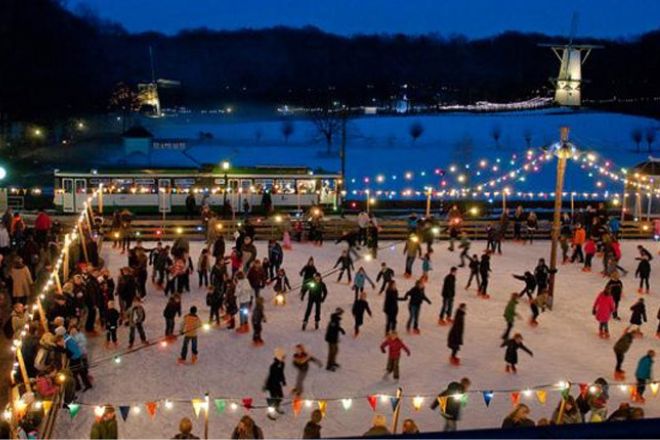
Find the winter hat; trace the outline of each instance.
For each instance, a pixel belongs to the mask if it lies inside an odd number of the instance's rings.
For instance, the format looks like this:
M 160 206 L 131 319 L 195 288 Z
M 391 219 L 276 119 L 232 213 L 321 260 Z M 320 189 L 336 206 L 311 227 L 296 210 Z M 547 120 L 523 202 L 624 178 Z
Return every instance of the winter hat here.
M 55 335 L 58 336 L 63 336 L 66 334 L 66 330 L 64 326 L 60 326 L 55 329 Z
M 192 306 L 190 309 L 190 313 L 192 314 L 196 314 L 197 312 L 197 308 L 196 306 Z
M 344 311 L 341 307 L 337 307 L 335 311 L 335 314 L 343 314 L 344 312 Z
M 277 360 L 282 361 L 284 360 L 285 355 L 285 351 L 283 348 L 279 347 L 278 347 L 274 349 L 274 356 Z

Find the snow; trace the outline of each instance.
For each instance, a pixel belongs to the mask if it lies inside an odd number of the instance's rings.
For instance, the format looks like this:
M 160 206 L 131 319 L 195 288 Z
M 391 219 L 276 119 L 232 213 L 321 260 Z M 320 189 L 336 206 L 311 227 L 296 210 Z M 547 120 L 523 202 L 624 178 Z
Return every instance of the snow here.
M 353 339 L 351 308 L 353 294 L 346 284 L 335 284 L 336 275 L 325 278 L 330 293 L 323 307 L 321 330 L 301 332 L 300 328 L 304 307 L 296 293 L 289 294 L 287 306 L 276 308 L 272 303 L 272 288 L 265 289 L 267 320 L 263 330 L 264 348 L 253 348 L 250 334 L 239 335 L 233 331 L 215 329 L 199 337 L 200 358 L 197 365 L 176 365 L 180 341 L 166 348 L 156 346 L 122 357 L 121 363 L 104 362 L 92 370 L 96 386 L 79 397 L 86 404 L 140 405 L 140 415 L 132 411 L 126 423 L 119 418 L 119 438 L 170 438 L 177 432 L 180 417 L 192 417 L 196 436 L 203 435 L 203 416 L 195 420 L 190 398 L 201 398 L 206 391 L 213 397 L 254 398 L 255 405 L 265 403 L 262 387 L 276 346 L 287 349 L 286 373 L 290 391 L 296 376 L 290 362 L 294 344 L 303 343 L 311 353 L 324 361 L 327 353 L 323 337 L 330 313 L 339 305 L 345 309 L 343 325 L 348 334 L 341 339 L 338 361 L 343 367 L 333 373 L 312 365 L 306 382 L 304 398 L 342 398 L 380 393 L 393 394 L 399 384 L 405 395 L 400 419 L 413 418 L 422 431 L 442 430 L 444 424 L 438 412 L 427 409 L 433 399 L 450 381 L 469 376 L 474 390 L 515 390 L 567 380 L 575 383 L 590 382 L 601 376 L 613 383 L 614 356 L 611 348 L 628 323 L 629 308 L 638 296 L 633 275 L 637 241 L 623 242 L 623 266 L 633 271 L 624 280 L 624 296 L 620 308 L 623 321 L 610 323 L 611 341 L 597 338 L 597 324 L 590 313 L 593 300 L 606 281 L 597 274 L 601 262 L 594 263 L 595 274 L 584 274 L 577 265 L 560 266 L 554 311 L 541 314 L 539 328 L 528 327 L 529 309 L 524 301 L 517 308 L 523 318 L 517 321 L 513 331 L 520 331 L 535 357 L 520 353 L 519 374 L 505 374 L 500 336 L 505 326 L 502 314 L 510 293 L 523 287 L 511 274 L 534 268 L 537 258 L 550 256 L 548 240 L 524 246 L 505 241 L 503 255 L 492 258 L 491 300 L 477 299 L 475 291 L 458 288 L 455 306 L 464 301 L 467 305 L 466 332 L 460 367 L 449 366 L 446 339 L 449 328 L 437 326 L 442 279 L 459 256 L 446 250 L 446 243 L 436 244 L 427 292 L 433 304 L 423 304 L 421 315 L 421 336 L 406 335 L 407 306 L 399 308 L 399 334 L 412 351 L 412 356 L 401 358 L 401 382 L 382 381 L 386 358 L 378 349 L 385 330 L 381 296 L 367 288 L 374 317 L 366 320 L 359 338 Z M 359 436 L 369 428 L 373 412 L 364 397 L 354 400 L 351 409 L 345 412 L 340 401 L 330 402 L 323 423 L 323 436 Z M 499 426 L 512 407 L 508 393 L 496 393 L 488 409 L 480 393 L 471 393 L 459 429 Z M 660 341 L 654 337 L 660 292 L 658 258 L 653 260 L 652 295 L 645 296 L 650 323 L 643 325 L 644 338 L 634 342 L 623 365 L 632 383 L 637 361 L 651 348 L 659 349 Z M 285 253 L 284 265 L 295 288 L 299 280 L 297 272 L 311 254 L 320 270 L 329 271 L 341 250 L 334 243 L 318 247 L 294 243 L 294 249 Z M 305 407 L 296 419 L 289 406 L 284 407 L 287 413 L 276 422 L 268 420 L 262 408 L 250 412 L 267 437 L 299 438 L 311 411 Z M 93 420 L 93 407 L 84 407 L 73 421 L 65 410 L 59 412 L 54 438 L 79 438 L 88 436 Z M 164 331 L 162 312 L 167 299 L 150 285 L 146 301 L 148 339 L 160 338 Z M 220 416 L 210 409 L 210 437 L 229 437 L 244 410 L 231 411 L 228 400 L 226 412 Z M 401 296 L 413 283 L 402 278 L 403 262 L 401 243 L 392 243 L 390 248 L 380 251 L 378 261 L 386 261 L 395 271 Z M 558 391 L 549 391 L 546 406 L 541 406 L 534 397 L 521 396 L 521 402 L 531 405 L 531 418 L 550 417 L 559 399 Z M 208 316 L 204 292 L 196 288 L 196 275 L 191 278 L 193 293 L 183 295 L 184 312 L 192 305 L 198 305 L 202 319 Z M 111 357 L 114 351 L 103 349 L 103 336 L 90 341 L 90 362 Z M 115 275 L 126 259 L 106 244 L 103 253 Z M 147 414 L 144 402 L 161 399 L 173 399 L 174 407 L 168 410 L 161 404 L 153 420 Z M 660 398 L 653 398 L 647 388 L 645 411 L 650 416 L 660 416 Z M 616 386 L 610 386 L 610 412 L 628 397 Z M 416 395 L 427 395 L 421 411 L 415 413 L 410 400 Z M 376 261 L 363 263 L 374 281 L 380 264 Z M 379 401 L 377 411 L 391 419 L 391 405 Z M 129 332 L 123 327 L 119 333 L 120 346 L 125 349 Z M 465 285 L 467 269 L 459 269 L 458 286 Z M 202 243 L 191 243 L 193 260 L 198 256 Z M 266 243 L 256 244 L 261 258 L 266 252 Z M 485 243 L 474 242 L 471 250 L 480 252 Z M 658 249 L 653 242 L 644 243 L 654 254 Z M 416 262 L 414 275 L 420 276 L 420 262 Z

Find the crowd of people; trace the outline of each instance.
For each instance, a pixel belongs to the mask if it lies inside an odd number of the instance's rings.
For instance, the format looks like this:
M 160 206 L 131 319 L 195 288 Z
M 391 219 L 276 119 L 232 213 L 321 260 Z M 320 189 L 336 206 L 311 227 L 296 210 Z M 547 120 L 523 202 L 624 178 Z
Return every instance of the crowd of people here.
M 492 257 L 502 253 L 506 239 L 531 244 L 538 230 L 538 217 L 518 206 L 512 216 L 505 210 L 499 220 L 488 225 L 486 248 L 477 253 L 463 228 L 462 214 L 456 205 L 449 210 L 446 222 L 411 215 L 408 220 L 409 235 L 403 246 L 403 279 L 414 279 L 413 287 L 400 294 L 394 269 L 382 261 L 378 273 L 371 277 L 359 261 L 378 258 L 378 222 L 373 214 L 359 213 L 355 227 L 343 233 L 335 243 L 346 243 L 333 268 L 323 271 L 316 267 L 313 255 L 297 273 L 300 278 L 291 282 L 285 268 L 284 247 L 278 240 L 269 240 L 265 256 L 260 256 L 255 245 L 256 229 L 247 217 L 232 237 L 217 233 L 196 256 L 185 239 L 177 239 L 170 245 L 159 242 L 148 248 L 132 232 L 130 211 L 114 214 L 110 231 L 114 252 L 125 254 L 126 263 L 114 278 L 98 252 L 97 224 L 81 226 L 85 248 L 78 241 L 71 247 L 66 279 L 49 291 L 42 303 L 45 317 L 25 307 L 46 284 L 62 246 L 61 228 L 40 210 L 33 227 L 28 227 L 19 214 L 6 211 L 0 223 L 0 288 L 11 301 L 11 314 L 2 326 L 7 337 L 23 336 L 21 349 L 31 387 L 22 389 L 26 402 L 52 397 L 62 388 L 65 408 L 94 386 L 86 338 L 105 334 L 105 347 L 112 352 L 122 346 L 134 351 L 152 345 L 154 340 L 182 341 L 177 363 L 192 364 L 199 362 L 198 332 L 206 325 L 251 334 L 254 347 L 264 346 L 264 326 L 267 322 L 265 291 L 272 289 L 275 304 L 285 304 L 294 294 L 307 301 L 300 330 L 320 329 L 323 305 L 330 291 L 323 279 L 336 275 L 337 284 L 345 279 L 353 290 L 353 338 L 358 338 L 366 317 L 375 312 L 364 288 L 368 285 L 382 297 L 385 328 L 380 350 L 386 355 L 385 376 L 399 380 L 402 354 L 413 355 L 397 330 L 399 303 L 407 303 L 406 333 L 412 337 L 421 333 L 420 316 L 422 305 L 433 306 L 427 292 L 441 226 L 449 232 L 448 252 L 460 251 L 456 266 L 449 268 L 439 289 L 442 300 L 437 325 L 450 327 L 447 336 L 450 363 L 459 367 L 468 303 L 460 302 L 454 310 L 458 270 L 468 266 L 467 291 L 475 280 L 479 298 L 489 299 L 489 279 L 496 266 Z M 601 207 L 577 211 L 574 216 L 563 215 L 560 234 L 562 264 L 582 264 L 585 272 L 591 271 L 596 257 L 602 258 L 602 275 L 607 281 L 592 307 L 601 339 L 609 338 L 609 320 L 621 320 L 622 278 L 634 270 L 621 267 L 620 224 Z M 512 276 L 523 283 L 521 291 L 512 292 L 503 312 L 505 327 L 501 340 L 506 373 L 517 374 L 519 350 L 533 356 L 520 331 L 513 332 L 521 301 L 527 301 L 530 309 L 529 325 L 538 326 L 540 313 L 552 307 L 551 285 L 558 268 L 550 268 L 541 257 L 534 268 Z M 589 389 L 576 397 L 569 396 L 548 422 L 557 424 L 640 418 L 642 409 L 624 406 L 607 415 L 608 381 L 599 377 Z M 630 325 L 612 348 L 616 356 L 615 380 L 626 380 L 622 362 L 633 341 L 639 338 L 648 319 L 643 295 L 650 295 L 651 251 L 639 245 L 635 275 L 639 280 L 639 298 L 631 308 Z M 283 411 L 286 350 L 277 347 L 263 389 L 268 392 L 269 418 L 276 419 Z M 326 372 L 339 371 L 339 347 L 346 330 L 342 327 L 343 307 L 334 308 L 324 329 L 327 346 Z M 297 377 L 291 395 L 302 396 L 310 365 L 324 366 L 303 344 L 297 344 L 292 358 Z M 162 312 L 164 334 L 146 335 L 145 321 L 160 318 L 148 316 L 143 302 L 149 292 L 160 292 L 169 298 Z M 643 404 L 646 385 L 653 380 L 652 368 L 655 352 L 651 349 L 638 362 L 635 374 L 637 386 L 632 400 Z M 91 438 L 117 438 L 115 409 L 109 404 L 92 427 Z M 461 410 L 461 404 L 450 398 L 441 409 L 436 399 L 430 409 L 439 409 L 449 430 L 456 430 Z M 249 416 L 244 416 L 231 438 L 263 438 L 263 432 Z M 207 316 L 202 316 L 200 303 L 184 308 L 181 301 L 194 283 L 206 293 Z M 530 426 L 529 408 L 522 403 L 504 420 L 503 427 Z M 37 429 L 44 410 L 33 409 L 21 420 L 20 429 L 28 435 Z M 320 438 L 322 412 L 314 411 L 304 430 L 304 438 Z M 318 214 L 311 214 L 311 239 L 317 246 L 323 246 L 323 227 Z M 451 383 L 438 397 L 467 393 L 471 384 L 469 379 Z M 372 427 L 365 435 L 383 435 L 388 432 L 385 417 L 377 414 Z M 177 438 L 194 438 L 191 421 L 183 418 Z M 413 419 L 403 421 L 404 432 L 414 433 L 418 429 Z M 660 338 L 660 322 L 656 334 Z

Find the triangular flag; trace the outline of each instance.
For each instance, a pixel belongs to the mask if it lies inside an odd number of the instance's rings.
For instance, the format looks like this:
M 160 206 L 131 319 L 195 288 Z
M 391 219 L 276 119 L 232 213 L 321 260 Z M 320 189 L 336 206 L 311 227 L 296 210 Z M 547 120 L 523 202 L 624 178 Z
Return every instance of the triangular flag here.
M 298 416 L 302 409 L 303 402 L 300 398 L 296 396 L 293 400 L 292 403 L 292 409 L 294 413 L 295 416 Z
M 511 395 L 510 395 L 512 403 L 513 406 L 517 406 L 519 404 L 520 400 L 520 392 L 511 392 Z
M 51 408 L 53 404 L 52 400 L 44 400 L 46 401 L 42 401 L 42 406 L 44 410 L 44 414 L 48 414 L 48 413 Z
M 214 401 L 217 413 L 220 414 L 224 413 L 226 406 L 226 401 L 223 399 L 215 399 Z
M 192 399 L 191 401 L 194 411 L 196 417 L 199 417 L 199 414 L 204 403 L 204 399 L 195 398 L 197 399 Z
M 319 399 L 318 404 L 319 409 L 324 417 L 325 417 L 327 406 L 327 401 L 325 400 L 320 400 Z
M 394 397 L 390 397 L 390 402 L 392 406 L 392 410 L 395 411 L 399 403 L 399 400 L 401 399 Z
M 422 405 L 424 401 L 424 398 L 420 396 L 417 396 L 412 399 L 412 404 L 415 410 L 418 411 L 420 410 Z
M 566 388 L 561 390 L 561 395 L 564 400 L 567 400 L 570 395 L 570 387 L 568 387 Z
M 466 393 L 464 393 L 460 395 L 461 406 L 464 407 L 467 405 L 468 401 L 468 394 Z
M 119 411 L 122 418 L 125 423 L 127 419 L 130 412 L 130 406 L 119 406 Z
M 490 391 L 484 391 L 482 392 L 484 401 L 487 407 L 489 407 L 491 401 L 494 395 L 494 393 L 491 389 Z
M 580 395 L 585 396 L 588 390 L 589 385 L 584 383 L 580 383 L 579 386 L 580 391 Z
M 375 395 L 371 395 L 367 397 L 368 402 L 373 411 L 377 410 L 376 409 L 377 401 L 377 396 Z
M 249 398 L 243 398 L 242 401 L 242 405 L 245 409 L 250 410 L 252 409 L 252 405 L 253 399 L 248 397 Z
M 631 386 L 630 389 L 630 397 L 632 401 L 636 400 L 637 394 L 637 388 L 633 386 Z
M 145 405 L 146 409 L 148 413 L 152 418 L 155 416 L 157 407 L 157 402 L 152 401 L 150 402 L 146 402 Z
M 79 412 L 80 410 L 80 405 L 76 403 L 72 403 L 68 405 L 68 407 L 71 419 L 74 419 Z
M 441 409 L 442 413 L 445 413 L 446 411 L 447 401 L 447 397 L 445 396 L 439 396 L 437 399 Z
M 656 397 L 660 388 L 660 383 L 656 382 L 654 382 L 650 384 L 650 388 L 653 396 Z
M 546 401 L 547 396 L 547 392 L 544 390 L 537 390 L 536 393 L 537 401 L 538 399 L 539 403 L 544 405 Z

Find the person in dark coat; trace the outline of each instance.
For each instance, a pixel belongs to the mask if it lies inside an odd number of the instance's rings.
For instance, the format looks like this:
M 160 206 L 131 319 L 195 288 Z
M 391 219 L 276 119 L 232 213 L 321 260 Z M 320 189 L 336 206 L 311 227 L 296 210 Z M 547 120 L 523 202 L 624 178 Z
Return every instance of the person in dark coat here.
M 457 423 L 460 419 L 462 406 L 463 406 L 462 399 L 455 399 L 454 396 L 466 394 L 472 382 L 468 378 L 464 377 L 458 382 L 451 382 L 445 390 L 441 392 L 433 402 L 430 407 L 433 410 L 440 407 L 442 417 L 445 419 L 445 424 L 444 431 L 457 431 Z M 440 400 L 444 400 L 446 403 L 443 410 L 442 406 L 440 406 Z
M 449 274 L 445 276 L 442 289 L 442 304 L 439 316 L 439 325 L 446 325 L 445 316 L 450 324 L 452 322 L 451 318 L 453 306 L 453 303 L 456 291 L 456 277 L 457 267 L 451 267 Z
M 321 305 L 326 299 L 328 293 L 326 285 L 322 280 L 320 274 L 316 273 L 310 281 L 304 284 L 301 293 L 301 301 L 304 301 L 304 297 L 308 292 L 308 300 L 303 322 L 302 329 L 304 332 L 306 329 L 307 323 L 313 307 L 315 307 L 315 329 L 319 329 L 319 324 L 321 313 Z
M 388 284 L 388 286 L 385 292 L 384 306 L 383 310 L 386 316 L 386 325 L 385 332 L 386 336 L 390 331 L 396 330 L 398 310 L 398 302 L 405 299 L 399 297 L 395 281 L 391 280 Z
M 469 276 L 468 281 L 465 287 L 465 290 L 468 290 L 470 287 L 473 279 L 475 279 L 477 284 L 477 288 L 479 289 L 481 284 L 480 275 L 480 261 L 478 255 L 475 254 L 471 257 L 468 256 L 469 262 L 470 275 Z
M 225 240 L 223 235 L 219 235 L 216 239 L 213 244 L 212 254 L 216 261 L 221 260 L 223 259 L 226 251 L 226 245 Z
M 516 333 L 512 339 L 507 339 L 502 342 L 501 347 L 506 347 L 505 356 L 506 368 L 506 372 L 517 373 L 516 365 L 518 362 L 518 350 L 521 349 L 533 357 L 533 352 L 523 344 L 523 338 L 520 333 Z
M 618 307 L 622 296 L 623 284 L 621 280 L 617 271 L 615 271 L 610 274 L 610 279 L 606 285 L 605 290 L 609 291 L 614 301 L 615 305 L 615 309 L 613 315 L 613 319 L 618 321 L 621 319 L 618 315 Z
M 283 262 L 283 250 L 281 246 L 278 242 L 274 240 L 270 240 L 268 246 L 268 256 L 270 263 L 270 267 L 269 278 L 272 280 L 278 272 Z
M 407 330 L 409 333 L 412 326 L 414 334 L 419 334 L 419 318 L 422 302 L 426 301 L 428 304 L 432 304 L 428 297 L 425 294 L 423 281 L 418 280 L 413 288 L 412 288 L 405 294 L 404 299 L 409 301 L 408 307 L 409 309 L 409 319 L 406 325 Z
M 632 312 L 630 320 L 630 328 L 635 328 L 638 330 L 640 330 L 642 323 L 647 321 L 646 306 L 645 308 L 644 298 L 639 298 L 638 300 L 630 309 Z
M 457 356 L 457 354 L 463 344 L 463 338 L 465 323 L 466 303 L 461 303 L 457 311 L 456 311 L 453 323 L 448 334 L 447 343 L 448 348 L 451 350 L 450 361 L 453 365 L 460 365 L 460 360 Z
M 321 430 L 322 428 L 320 424 L 322 420 L 323 416 L 322 412 L 318 409 L 312 411 L 310 419 L 305 426 L 304 429 L 302 439 L 321 439 Z
M 486 251 L 482 257 L 479 266 L 479 273 L 481 278 L 481 282 L 479 285 L 479 295 L 486 299 L 490 297 L 487 292 L 488 289 L 489 277 L 490 272 L 492 271 L 490 265 L 490 252 Z
M 381 262 L 381 269 L 378 274 L 376 280 L 377 284 L 382 278 L 382 284 L 378 294 L 382 294 L 388 286 L 390 282 L 394 279 L 394 271 L 390 268 L 389 268 L 385 262 Z
M 306 288 L 308 283 L 313 280 L 314 276 L 318 272 L 315 266 L 313 257 L 310 257 L 306 265 L 300 270 L 299 274 L 302 278 L 301 287 L 301 295 Z
M 525 282 L 525 286 L 518 295 L 521 299 L 525 295 L 527 295 L 530 301 L 533 299 L 533 295 L 537 285 L 536 278 L 531 272 L 527 271 L 522 275 L 513 275 L 514 278 Z
M 649 280 L 651 271 L 650 260 L 648 257 L 644 256 L 635 259 L 639 261 L 635 274 L 635 277 L 640 279 L 640 285 L 639 283 L 638 293 L 644 293 L 643 287 L 645 286 L 646 290 L 644 291 L 648 294 L 650 289 Z
M 284 396 L 283 390 L 283 386 L 286 386 L 286 381 L 284 373 L 285 363 L 284 364 L 285 354 L 284 349 L 278 347 L 274 351 L 274 359 L 269 369 L 269 373 L 263 389 L 269 392 L 268 406 L 279 414 L 284 414 L 284 411 L 279 407 Z M 268 418 L 274 419 L 274 416 L 269 412 Z
M 537 291 L 537 295 L 544 291 L 548 289 L 549 278 L 551 273 L 555 273 L 558 271 L 555 269 L 550 269 L 545 262 L 546 261 L 542 258 L 538 260 L 538 263 L 534 271 L 534 275 L 536 279 Z
M 164 309 L 163 314 L 166 323 L 165 330 L 165 335 L 166 339 L 171 340 L 175 339 L 176 337 L 174 334 L 175 324 L 175 320 L 176 316 L 181 317 L 182 313 L 181 306 L 181 299 L 179 294 L 173 294 L 169 299 Z
M 359 330 L 362 325 L 364 321 L 364 317 L 365 311 L 372 318 L 372 313 L 368 303 L 366 299 L 366 293 L 362 292 L 359 297 L 354 303 L 352 307 L 352 313 L 354 317 L 355 321 L 354 330 L 354 337 L 357 337 L 359 334 Z
M 349 251 L 344 250 L 341 255 L 337 260 L 333 268 L 341 267 L 340 268 L 339 274 L 336 282 L 340 282 L 343 276 L 344 272 L 348 272 L 347 273 L 348 284 L 352 281 L 352 277 L 351 272 L 354 268 L 353 261 L 348 252 Z
M 625 358 L 625 355 L 630 348 L 634 339 L 642 336 L 638 330 L 631 330 L 627 329 L 622 336 L 618 339 L 613 348 L 615 355 L 616 359 L 616 363 L 614 375 L 615 379 L 620 380 L 625 380 L 625 371 L 621 369 Z
M 343 312 L 343 308 L 337 308 L 334 313 L 332 313 L 329 324 L 326 331 L 325 340 L 328 344 L 328 357 L 326 365 L 326 370 L 331 371 L 335 371 L 340 365 L 335 361 L 338 353 L 338 349 L 340 334 L 345 334 L 344 330 L 341 326 L 341 319 Z
M 185 200 L 186 211 L 186 215 L 185 220 L 195 219 L 196 211 L 197 208 L 196 203 L 195 195 L 191 192 L 189 192 Z
M 336 240 L 335 244 L 338 244 L 344 241 L 348 244 L 348 254 L 356 257 L 357 259 L 359 256 L 355 247 L 359 248 L 357 244 L 359 236 L 359 233 L 356 231 L 352 231 L 350 232 L 344 232 L 341 237 Z

